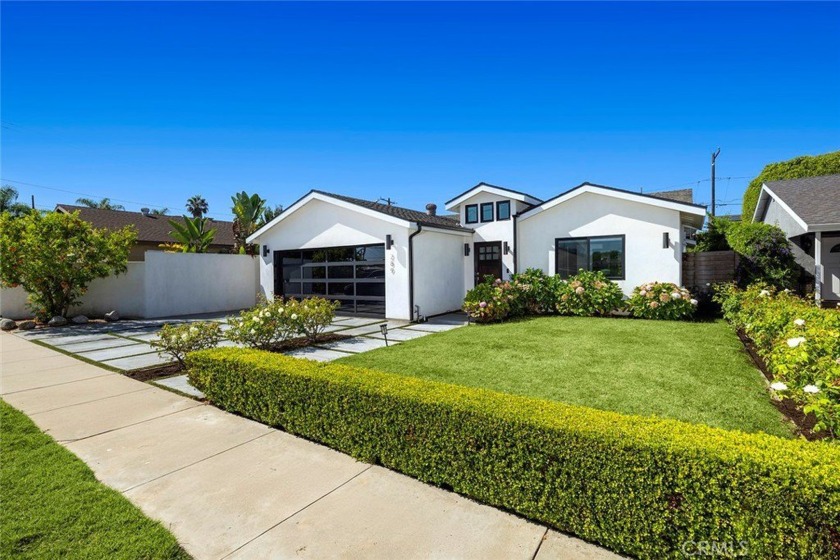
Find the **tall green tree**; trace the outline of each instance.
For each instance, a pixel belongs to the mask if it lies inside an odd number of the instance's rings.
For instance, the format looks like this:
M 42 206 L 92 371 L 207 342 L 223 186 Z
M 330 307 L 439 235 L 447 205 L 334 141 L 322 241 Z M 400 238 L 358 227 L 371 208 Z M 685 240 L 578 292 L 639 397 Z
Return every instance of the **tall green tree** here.
M 18 202 L 18 192 L 12 185 L 5 185 L 0 188 L 0 213 L 7 213 L 16 217 L 30 212 L 31 208 L 25 204 Z
M 244 190 L 231 197 L 233 205 L 232 210 L 235 217 L 233 225 L 233 230 L 235 238 L 234 252 L 243 253 L 248 252 L 247 237 L 256 231 L 260 220 L 264 212 L 266 201 L 256 194 L 248 195 Z
M 129 252 L 136 239 L 136 230 L 131 226 L 118 230 L 97 229 L 79 218 L 78 212 L 70 214 L 53 212 L 47 213 L 30 212 L 16 219 L 7 213 L 0 214 L 0 285 L 7 287 L 21 286 L 28 293 L 28 305 L 41 320 L 57 315 L 66 316 L 72 306 L 78 304 L 92 280 L 126 272 Z
M 169 234 L 180 246 L 182 252 L 201 253 L 206 253 L 214 239 L 216 232 L 216 228 L 208 229 L 207 225 L 210 219 L 202 217 L 194 217 L 192 218 L 183 216 L 184 223 L 182 224 L 170 218 L 169 223 L 174 229 Z
M 96 200 L 88 198 L 78 198 L 75 203 L 92 208 L 111 210 L 117 210 L 121 211 L 125 210 L 123 205 L 111 203 L 110 199 L 106 197 L 99 200 Z
M 187 200 L 186 209 L 194 218 L 202 218 L 209 210 L 209 206 L 206 200 L 200 195 L 196 195 L 191 197 Z
M 271 221 L 282 213 L 283 209 L 283 205 L 275 205 L 274 207 L 266 206 L 260 219 L 258 224 L 258 228 L 263 226 Z
M 785 161 L 768 164 L 756 178 L 751 181 L 745 192 L 742 205 L 742 219 L 747 221 L 751 220 L 756 208 L 762 184 L 769 181 L 802 178 L 834 174 L 840 174 L 840 151 L 813 156 L 801 156 Z

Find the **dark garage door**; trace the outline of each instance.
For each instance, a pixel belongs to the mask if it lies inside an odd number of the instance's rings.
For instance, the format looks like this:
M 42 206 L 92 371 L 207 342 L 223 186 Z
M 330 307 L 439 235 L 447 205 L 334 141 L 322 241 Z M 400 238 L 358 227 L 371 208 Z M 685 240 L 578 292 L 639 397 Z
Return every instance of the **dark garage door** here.
M 385 315 L 385 253 L 384 244 L 359 246 L 338 247 L 310 250 L 278 251 L 274 252 L 275 295 L 299 299 L 307 297 L 318 296 L 340 301 L 342 305 L 339 311 L 344 313 Z

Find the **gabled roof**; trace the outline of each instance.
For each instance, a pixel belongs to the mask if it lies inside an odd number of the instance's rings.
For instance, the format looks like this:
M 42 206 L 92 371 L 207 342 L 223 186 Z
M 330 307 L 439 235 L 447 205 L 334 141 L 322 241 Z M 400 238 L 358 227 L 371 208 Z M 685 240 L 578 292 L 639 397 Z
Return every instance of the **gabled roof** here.
M 349 205 L 369 214 L 373 213 L 382 215 L 394 222 L 408 227 L 413 224 L 468 233 L 473 233 L 471 229 L 460 227 L 459 222 L 459 217 L 451 215 L 431 215 L 425 212 L 337 194 L 316 190 L 312 190 L 293 203 L 270 222 L 248 237 L 248 243 L 254 242 L 263 232 L 267 231 L 279 222 L 286 218 L 312 199 L 332 201 L 341 205 Z
M 654 197 L 672 200 L 679 202 L 693 203 L 693 189 L 689 188 L 685 189 L 681 189 L 665 191 L 653 192 L 648 194 Z
M 820 231 L 828 229 L 840 229 L 840 174 L 796 179 L 773 181 L 768 182 L 763 185 L 753 218 L 755 220 L 763 220 L 770 197 L 774 198 L 806 231 Z
M 577 196 L 589 192 L 648 204 L 659 207 L 675 210 L 698 217 L 701 225 L 707 208 L 701 205 L 679 201 L 651 194 L 645 194 L 592 183 L 585 182 L 520 214 L 521 218 L 525 219 Z
M 448 210 L 455 208 L 462 202 L 473 195 L 478 192 L 488 192 L 502 196 L 507 196 L 513 199 L 521 201 L 531 205 L 539 204 L 542 200 L 523 192 L 483 182 L 481 182 L 467 190 L 446 202 L 445 205 Z
M 135 212 L 93 208 L 82 206 L 60 204 L 56 206 L 56 211 L 70 213 L 78 211 L 81 219 L 98 228 L 113 230 L 120 229 L 129 225 L 134 225 L 138 233 L 137 242 L 168 243 L 175 241 L 168 233 L 173 229 L 169 221 L 170 219 L 183 224 L 183 216 L 147 215 L 139 212 Z M 233 222 L 213 220 L 208 224 L 217 231 L 213 242 L 213 246 L 234 246 Z

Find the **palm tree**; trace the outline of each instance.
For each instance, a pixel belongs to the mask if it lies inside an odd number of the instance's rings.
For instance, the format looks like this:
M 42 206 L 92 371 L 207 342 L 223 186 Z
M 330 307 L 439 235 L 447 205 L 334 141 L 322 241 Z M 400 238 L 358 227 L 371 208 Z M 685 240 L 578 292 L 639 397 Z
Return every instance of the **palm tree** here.
M 169 207 L 163 207 L 165 208 L 156 209 L 152 209 L 150 212 L 151 215 L 156 215 L 160 216 L 167 215 L 169 211 Z
M 98 201 L 88 198 L 77 198 L 76 203 L 92 208 L 111 210 L 117 210 L 121 211 L 125 210 L 124 206 L 117 204 L 112 204 L 109 198 L 105 197 Z
M 209 206 L 206 200 L 200 195 L 196 195 L 189 198 L 186 205 L 187 211 L 195 218 L 200 218 L 209 211 Z
M 30 207 L 23 203 L 17 202 L 18 196 L 18 191 L 10 185 L 5 185 L 0 188 L 0 213 L 8 213 L 16 217 L 24 214 L 30 211 Z
M 234 252 L 243 253 L 248 252 L 246 239 L 250 235 L 257 229 L 257 225 L 264 210 L 265 200 L 260 197 L 256 194 L 249 196 L 244 190 L 231 197 L 233 204 L 232 211 L 235 217 L 233 225 L 233 230 L 236 242 L 234 248 Z
M 216 229 L 206 229 L 208 218 L 200 217 L 191 218 L 184 216 L 182 224 L 170 218 L 169 223 L 175 230 L 168 233 L 182 248 L 182 252 L 205 253 L 214 240 Z

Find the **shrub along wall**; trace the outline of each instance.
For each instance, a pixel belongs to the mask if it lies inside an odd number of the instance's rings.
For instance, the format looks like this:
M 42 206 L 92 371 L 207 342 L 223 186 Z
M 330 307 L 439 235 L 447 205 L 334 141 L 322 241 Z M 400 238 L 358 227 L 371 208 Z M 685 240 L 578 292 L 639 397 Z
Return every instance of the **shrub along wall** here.
M 254 350 L 226 348 L 189 354 L 190 381 L 220 407 L 322 443 L 369 462 L 378 463 L 430 483 L 509 510 L 624 553 L 643 558 L 682 558 L 681 546 L 686 541 L 726 543 L 738 550 L 743 541 L 751 558 L 836 558 L 840 545 L 840 446 L 785 440 L 762 434 L 743 434 L 669 420 L 631 416 L 332 364 L 322 364 Z

